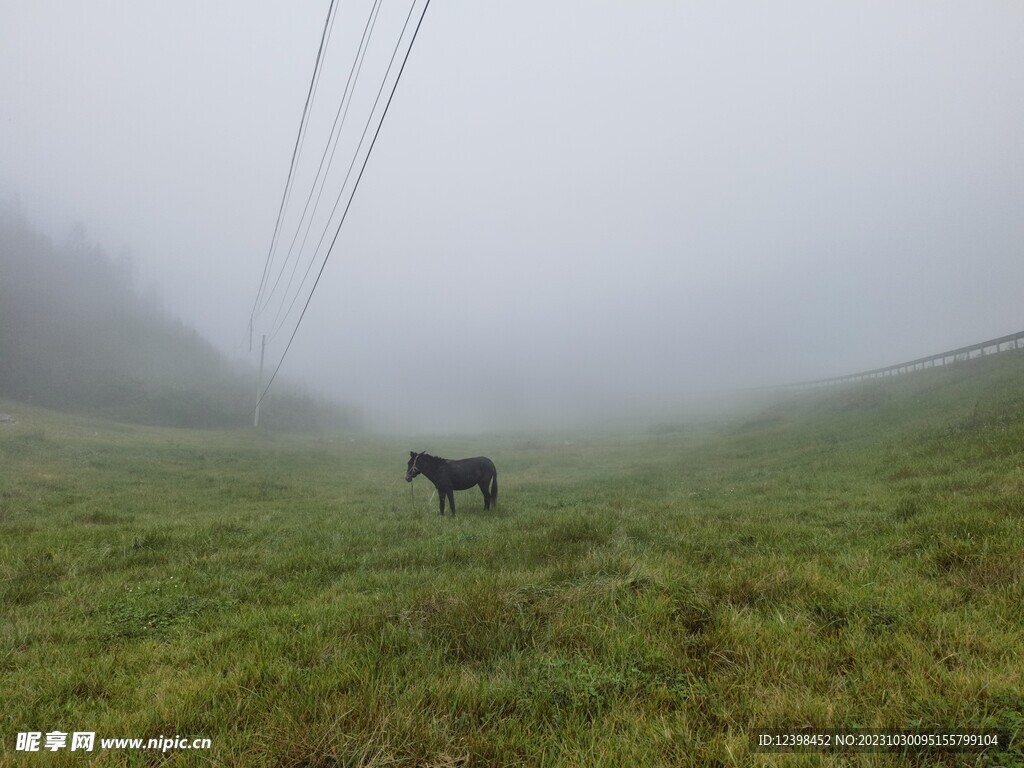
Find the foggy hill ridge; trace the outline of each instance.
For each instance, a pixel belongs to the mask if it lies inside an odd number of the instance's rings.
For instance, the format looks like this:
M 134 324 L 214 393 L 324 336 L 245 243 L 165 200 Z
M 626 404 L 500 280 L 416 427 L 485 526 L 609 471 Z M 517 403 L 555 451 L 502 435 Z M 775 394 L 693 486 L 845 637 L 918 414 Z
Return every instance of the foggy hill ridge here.
M 5 208 L 0 211 L 0 396 L 48 407 L 88 412 L 119 420 L 170 426 L 205 427 L 242 426 L 250 422 L 256 375 L 227 360 L 212 344 L 164 310 L 159 299 L 141 294 L 133 284 L 127 259 L 114 260 L 100 247 L 89 243 L 79 228 L 64 243 L 56 243 L 15 212 Z M 260 419 L 264 426 L 299 430 L 354 426 L 354 416 L 340 408 L 293 392 L 276 390 L 265 399 Z

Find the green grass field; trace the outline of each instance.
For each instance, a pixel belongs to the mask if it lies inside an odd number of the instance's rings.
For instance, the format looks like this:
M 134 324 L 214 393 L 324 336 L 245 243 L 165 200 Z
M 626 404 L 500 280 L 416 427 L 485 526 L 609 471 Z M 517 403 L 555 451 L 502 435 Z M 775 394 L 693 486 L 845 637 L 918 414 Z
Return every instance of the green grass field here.
M 422 766 L 1021 765 L 1024 753 L 1024 353 L 1012 352 L 892 379 L 787 396 L 715 425 L 662 434 L 486 437 L 402 440 L 341 436 L 329 439 L 149 428 L 97 421 L 0 402 L 18 423 L 0 425 L 0 763 L 18 765 Z M 751 744 L 757 731 L 857 727 L 966 731 L 1005 729 L 1017 735 L 1009 750 L 987 754 L 922 752 L 760 753 Z M 499 509 L 485 513 L 477 490 L 457 493 L 458 515 L 440 517 L 426 479 L 415 482 L 415 501 L 403 477 L 409 449 L 456 457 L 486 453 L 499 466 Z M 16 752 L 18 732 L 94 731 L 99 737 L 209 737 L 210 750 Z

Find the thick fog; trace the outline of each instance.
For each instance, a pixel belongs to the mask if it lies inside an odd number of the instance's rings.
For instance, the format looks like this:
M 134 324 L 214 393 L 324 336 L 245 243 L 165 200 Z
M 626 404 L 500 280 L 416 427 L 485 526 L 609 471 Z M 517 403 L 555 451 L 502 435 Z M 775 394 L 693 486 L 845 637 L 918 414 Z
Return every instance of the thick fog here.
M 505 429 L 666 417 L 716 392 L 857 372 L 1024 329 L 1024 6 L 1016 2 L 484 2 L 437 0 L 427 12 L 350 209 L 281 371 L 327 397 L 363 408 L 373 426 L 391 431 Z M 91 239 L 131 258 L 138 286 L 230 357 L 256 366 L 264 333 L 268 377 L 282 357 L 346 203 L 330 216 L 410 5 L 382 3 L 309 235 L 302 217 L 351 69 L 373 2 L 339 3 L 270 277 L 277 288 L 256 302 L 328 8 L 328 2 L 0 2 L 0 197 L 57 234 L 81 223 Z M 403 39 L 407 45 L 423 5 L 417 4 Z

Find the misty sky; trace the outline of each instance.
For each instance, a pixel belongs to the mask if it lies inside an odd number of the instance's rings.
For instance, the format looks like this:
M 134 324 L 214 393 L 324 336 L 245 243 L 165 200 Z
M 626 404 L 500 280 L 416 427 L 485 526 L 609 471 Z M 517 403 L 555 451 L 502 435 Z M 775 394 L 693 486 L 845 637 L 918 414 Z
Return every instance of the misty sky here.
M 1024 5 L 1018 2 L 505 2 L 438 0 L 431 4 L 340 236 L 281 372 L 328 396 L 367 407 L 376 425 L 398 431 L 556 424 L 595 408 L 624 414 L 647 403 L 683 406 L 695 392 L 825 377 L 884 365 L 1024 329 Z M 0 196 L 61 237 L 76 221 L 112 254 L 131 253 L 141 285 L 232 357 L 250 361 L 247 325 L 266 258 L 328 6 L 328 2 L 0 2 Z M 314 243 L 338 221 L 328 217 L 410 5 L 385 0 L 305 249 L 296 250 L 297 277 L 324 258 Z M 314 178 L 372 3 L 340 1 L 284 230 L 290 242 Z M 286 314 L 290 264 L 255 328 L 270 335 L 268 366 L 276 365 L 298 316 Z

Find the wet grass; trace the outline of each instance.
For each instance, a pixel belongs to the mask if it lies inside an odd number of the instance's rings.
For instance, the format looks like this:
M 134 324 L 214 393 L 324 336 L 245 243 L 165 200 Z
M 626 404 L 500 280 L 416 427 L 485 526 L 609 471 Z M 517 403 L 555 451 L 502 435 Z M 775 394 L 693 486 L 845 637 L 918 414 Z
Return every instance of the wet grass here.
M 1000 754 L 876 753 L 847 756 L 856 765 L 1021 764 L 1024 693 L 1024 356 L 1011 353 L 901 378 L 781 399 L 715 430 L 658 430 L 634 435 L 514 436 L 406 441 L 344 436 L 329 440 L 132 427 L 3 404 L 19 423 L 0 425 L 0 734 L 0 761 L 82 764 L 79 754 L 26 755 L 13 752 L 18 731 L 95 731 L 100 736 L 184 736 L 213 739 L 207 753 L 94 752 L 101 764 L 334 765 L 813 765 L 827 761 L 818 754 L 757 754 L 750 735 L 768 729 L 868 727 L 1015 731 L 1016 747 Z M 498 510 L 485 513 L 477 493 L 458 493 L 456 517 L 438 517 L 425 480 L 412 493 L 402 478 L 407 450 L 426 448 L 442 455 L 491 454 L 501 473 Z

